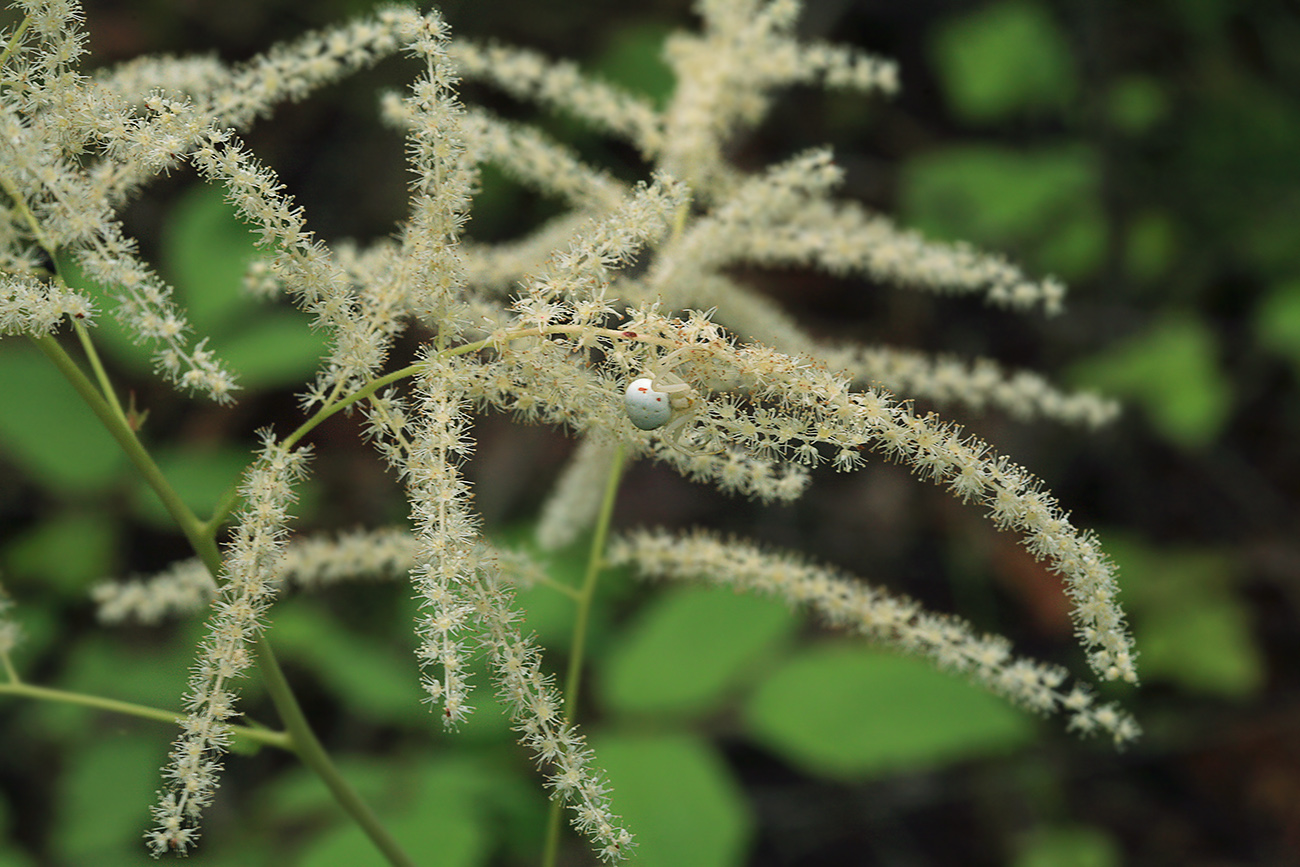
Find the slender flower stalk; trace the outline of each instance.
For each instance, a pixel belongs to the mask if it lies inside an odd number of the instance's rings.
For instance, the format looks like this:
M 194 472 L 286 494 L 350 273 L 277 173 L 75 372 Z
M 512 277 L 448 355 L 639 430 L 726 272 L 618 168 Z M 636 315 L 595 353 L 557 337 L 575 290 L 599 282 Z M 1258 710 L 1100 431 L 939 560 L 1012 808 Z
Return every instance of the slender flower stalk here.
M 294 485 L 301 480 L 305 469 L 306 451 L 288 452 L 266 433 L 260 457 L 248 473 L 241 491 L 246 506 L 239 513 L 235 534 L 223 557 L 222 590 L 214 605 L 185 698 L 187 716 L 170 753 L 170 763 L 164 773 L 166 787 L 153 811 L 155 826 L 146 836 L 151 850 L 156 854 L 172 851 L 184 853 L 197 842 L 199 816 L 211 802 L 232 733 L 228 720 L 237 714 L 238 683 L 254 660 L 251 646 L 265 628 L 264 617 L 279 587 L 278 561 L 282 553 L 291 503 L 295 501 Z

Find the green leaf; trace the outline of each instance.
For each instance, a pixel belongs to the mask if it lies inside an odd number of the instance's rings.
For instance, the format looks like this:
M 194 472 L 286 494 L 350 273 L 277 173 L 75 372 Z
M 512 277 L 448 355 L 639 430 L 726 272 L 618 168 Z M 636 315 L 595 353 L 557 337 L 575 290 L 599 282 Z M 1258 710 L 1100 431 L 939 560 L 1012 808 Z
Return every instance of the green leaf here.
M 1178 252 L 1178 230 L 1175 222 L 1166 212 L 1148 211 L 1134 216 L 1127 229 L 1125 252 L 1125 269 L 1137 282 L 1151 284 L 1167 273 Z
M 116 525 L 107 514 L 68 512 L 42 522 L 24 533 L 6 551 L 9 568 L 16 574 L 38 576 L 43 581 L 52 582 L 66 593 L 83 596 L 90 582 L 107 577 L 116 547 Z
M 1286 358 L 1290 363 L 1298 376 L 1300 376 L 1300 278 L 1275 285 L 1260 301 L 1254 316 L 1254 327 L 1259 342 L 1268 349 Z
M 1104 830 L 1081 826 L 1059 826 L 1038 829 L 1024 840 L 1020 851 L 1012 863 L 1012 867 L 1119 867 L 1124 863 L 1119 846 L 1115 839 Z
M 4 461 L 63 495 L 92 493 L 107 489 L 119 475 L 126 461 L 117 444 L 71 386 L 45 358 L 33 349 L 6 341 L 0 352 L 0 392 L 5 403 L 0 415 L 0 444 L 4 450 Z
M 187 191 L 176 205 L 165 224 L 162 239 L 161 261 L 175 287 L 178 301 L 186 310 L 191 323 L 198 334 L 214 334 L 235 323 L 259 302 L 243 291 L 243 278 L 249 262 L 256 253 L 253 237 L 218 188 L 206 185 L 195 185 Z
M 498 800 L 497 793 L 504 780 L 488 766 L 472 756 L 419 763 L 418 769 L 406 768 L 404 773 L 390 777 L 387 800 L 391 801 L 393 790 L 409 787 L 400 778 L 416 778 L 414 788 L 398 804 L 378 806 L 386 826 L 416 864 L 436 864 L 440 867 L 475 867 L 487 861 L 494 839 L 489 807 Z M 342 864 L 378 864 L 381 860 L 372 843 L 355 824 L 339 824 L 313 840 L 296 863 L 306 867 L 331 867 Z
M 1147 612 L 1135 632 L 1135 638 L 1142 653 L 1142 671 L 1144 678 L 1176 681 L 1190 691 L 1229 697 L 1244 698 L 1257 694 L 1265 679 L 1263 662 L 1254 639 L 1250 614 L 1238 600 L 1221 600 L 1219 605 L 1208 604 L 1210 599 L 1201 599 L 1202 604 L 1182 604 L 1175 610 Z
M 608 44 L 592 64 L 592 71 L 609 81 L 637 94 L 649 97 L 660 109 L 667 105 L 675 87 L 676 80 L 671 68 L 664 63 L 663 56 L 664 44 L 671 30 L 658 25 L 647 24 L 625 26 L 614 32 Z
M 421 701 L 423 694 L 418 683 L 418 667 L 408 642 L 376 643 L 371 637 L 359 636 L 318 611 L 305 605 L 279 607 L 274 616 L 272 639 L 283 658 L 308 669 L 328 687 L 339 701 L 347 704 L 352 715 L 374 721 L 432 722 L 432 717 Z
M 322 334 L 311 329 L 305 315 L 291 311 L 273 308 L 259 311 L 256 317 L 236 333 L 215 342 L 217 354 L 235 372 L 242 387 L 265 389 L 297 386 L 308 380 L 327 350 L 326 340 Z
M 603 701 L 612 710 L 625 713 L 705 714 L 725 701 L 729 690 L 794 629 L 794 620 L 785 607 L 777 602 L 718 589 L 679 588 L 662 595 L 642 611 L 636 620 L 624 630 L 624 639 L 612 648 L 608 661 L 600 670 L 599 686 Z
M 11 846 L 0 840 L 0 867 L 36 867 L 36 862 L 16 848 Z
M 243 472 L 253 459 L 249 452 L 233 446 L 218 445 L 210 448 L 191 445 L 160 447 L 153 452 L 153 457 L 166 478 L 179 496 L 201 519 L 206 519 L 232 483 L 240 479 Z M 151 488 L 142 481 L 138 481 L 133 492 L 132 501 L 136 514 L 157 527 L 174 528 L 174 522 Z
M 1014 0 L 987 6 L 974 13 L 947 22 L 933 38 L 931 56 L 955 112 L 970 121 L 995 121 L 1025 110 L 1062 109 L 1076 93 L 1077 83 L 1070 48 L 1059 27 L 1042 4 Z
M 1200 320 L 1172 312 L 1156 322 L 1145 332 L 1134 336 L 1110 351 L 1074 365 L 1071 378 L 1076 384 L 1119 396 L 1128 396 L 1141 405 L 1153 427 L 1169 441 L 1189 449 L 1204 447 L 1216 438 L 1227 420 L 1231 405 L 1230 384 L 1217 364 L 1217 349 L 1213 333 Z
M 609 774 L 613 806 L 636 836 L 635 863 L 679 867 L 726 867 L 742 863 L 754 824 L 737 785 L 721 757 L 707 742 L 686 734 L 640 735 L 606 733 L 592 739 L 597 761 Z
M 148 734 L 126 735 L 112 729 L 100 733 L 79 750 L 68 756 L 57 808 L 61 832 L 51 837 L 65 863 L 91 863 L 113 867 L 117 865 L 140 865 L 147 862 L 141 837 L 160 779 L 159 767 L 165 759 L 166 739 L 158 737 L 152 729 Z
M 1034 732 L 1030 718 L 998 698 L 921 661 L 851 646 L 825 645 L 802 653 L 777 670 L 761 685 L 746 708 L 746 720 L 755 738 L 791 762 L 815 773 L 847 779 L 1007 752 L 1027 742 Z
M 991 146 L 948 147 L 909 161 L 904 168 L 900 207 L 907 222 L 926 234 L 943 239 L 968 241 L 1030 259 L 1035 268 L 1056 272 L 1071 280 L 1087 275 L 1100 264 L 1105 247 L 1105 223 L 1099 199 L 1099 175 L 1092 151 L 1078 147 L 1063 147 L 1022 152 Z
M 1236 590 L 1240 578 L 1236 559 L 1229 554 L 1198 548 L 1156 548 L 1135 539 L 1110 539 L 1107 546 L 1119 565 L 1124 580 L 1125 602 L 1133 617 L 1135 641 L 1140 648 L 1143 679 L 1173 682 L 1192 692 L 1242 699 L 1258 693 L 1265 681 L 1265 664 L 1253 633 L 1251 612 Z
M 259 814 L 268 818 L 272 826 L 304 823 L 322 815 L 335 816 L 336 803 L 317 775 L 301 765 L 296 765 L 269 780 L 259 792 Z M 406 796 L 408 785 L 398 772 L 399 768 L 410 769 L 411 763 L 404 758 L 399 761 L 360 757 L 354 754 L 340 754 L 335 760 L 336 768 L 363 800 L 373 806 L 396 792 Z
M 1163 85 L 1155 78 L 1135 75 L 1118 80 L 1109 92 L 1108 109 L 1112 125 L 1123 132 L 1133 135 L 1144 133 L 1161 121 L 1168 113 L 1169 101 Z

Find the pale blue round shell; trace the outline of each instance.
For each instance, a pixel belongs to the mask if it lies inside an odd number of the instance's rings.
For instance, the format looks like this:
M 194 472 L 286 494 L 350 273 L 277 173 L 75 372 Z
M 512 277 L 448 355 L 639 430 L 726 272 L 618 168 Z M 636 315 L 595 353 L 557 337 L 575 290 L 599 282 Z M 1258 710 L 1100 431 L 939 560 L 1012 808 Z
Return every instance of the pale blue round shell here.
M 651 378 L 639 378 L 630 383 L 625 394 L 625 406 L 628 417 L 635 426 L 642 430 L 653 430 L 663 426 L 671 420 L 673 412 L 670 397 L 667 393 L 655 390 Z

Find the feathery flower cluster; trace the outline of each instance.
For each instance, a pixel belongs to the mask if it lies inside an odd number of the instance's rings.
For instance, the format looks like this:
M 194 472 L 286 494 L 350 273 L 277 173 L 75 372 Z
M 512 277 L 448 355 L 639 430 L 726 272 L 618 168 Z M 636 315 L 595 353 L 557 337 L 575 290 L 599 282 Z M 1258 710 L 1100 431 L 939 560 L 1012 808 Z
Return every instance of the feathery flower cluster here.
M 468 430 L 470 421 L 456 386 L 463 376 L 455 364 L 434 357 L 427 359 L 418 387 L 422 393 L 418 423 L 414 426 L 402 469 L 409 489 L 417 544 L 416 567 L 411 571 L 421 608 L 416 630 L 421 642 L 417 654 L 426 672 L 422 682 L 430 702 L 441 707 L 447 725 L 453 727 L 472 711 L 466 700 L 470 690 L 464 671 L 469 653 L 465 640 L 482 626 L 469 592 L 479 586 L 478 572 L 484 552 L 477 543 L 479 524 L 469 507 L 470 489 L 457 467 L 473 449 Z M 441 676 L 427 673 L 429 668 L 441 668 Z
M 1112 564 L 1031 474 L 953 424 L 915 411 L 910 401 L 954 402 L 1093 426 L 1114 417 L 1114 403 L 1056 389 L 1036 374 L 1005 370 L 991 360 L 936 359 L 894 348 L 824 344 L 732 275 L 734 265 L 796 265 L 932 291 L 972 294 L 1013 310 L 1060 311 L 1064 289 L 1055 279 L 1033 280 L 999 256 L 926 240 L 833 195 L 843 176 L 828 150 L 813 149 L 750 175 L 728 162 L 732 140 L 759 124 L 776 89 L 809 83 L 887 95 L 899 86 L 895 65 L 855 50 L 796 39 L 797 0 L 697 0 L 701 32 L 671 36 L 664 49 L 677 86 L 664 108 L 532 51 L 452 40 L 439 16 L 394 8 L 230 66 L 213 59 L 146 59 L 87 78 L 74 69 L 85 39 L 70 0 L 21 0 L 25 18 L 0 61 L 0 334 L 46 335 L 67 315 L 87 323 L 101 306 L 156 346 L 156 367 L 176 384 L 229 402 L 236 385 L 122 229 L 114 213 L 152 176 L 188 162 L 254 227 L 265 255 L 249 276 L 259 295 L 287 294 L 329 335 L 329 348 L 301 401 L 316 423 L 359 402 L 370 439 L 407 488 L 414 534 L 370 534 L 333 541 L 286 543 L 287 510 L 305 457 L 268 436 L 241 491 L 244 501 L 186 701 L 189 717 L 174 747 L 149 846 L 157 853 L 192 846 L 201 809 L 212 799 L 240 677 L 278 584 L 410 571 L 420 603 L 417 653 L 428 700 L 453 727 L 470 712 L 467 660 L 483 649 L 516 729 L 602 859 L 621 859 L 632 841 L 610 809 L 607 788 L 531 641 L 521 635 L 509 583 L 539 580 L 536 563 L 485 544 L 462 467 L 472 452 L 471 411 L 495 408 L 526 422 L 559 425 L 583 440 L 538 528 L 545 546 L 563 545 L 596 520 L 597 475 L 612 449 L 665 463 L 687 478 L 765 502 L 789 502 L 807 491 L 817 466 L 854 471 L 875 451 L 978 506 L 1061 576 L 1090 665 L 1102 679 L 1137 680 Z M 664 576 L 697 575 L 811 607 L 831 624 L 932 659 L 1031 709 L 1069 712 L 1071 727 L 1131 740 L 1137 725 L 1081 688 L 1064 691 L 1061 671 L 1011 656 L 1006 642 L 800 561 L 709 537 L 627 536 L 612 555 Z M 413 181 L 408 215 L 391 238 L 365 248 L 329 246 L 238 132 L 272 108 L 399 50 L 421 67 L 407 95 L 383 100 L 385 117 L 405 132 Z M 535 129 L 459 103 L 454 89 L 463 77 L 566 112 L 633 146 L 648 164 L 644 182 L 626 184 Z M 483 162 L 561 201 L 569 210 L 519 240 L 491 245 L 462 238 Z M 184 564 L 150 581 L 97 592 L 104 618 L 153 619 L 212 599 L 217 586 Z M 397 334 L 414 325 L 434 335 L 417 364 L 386 375 Z M 623 400 L 635 380 L 668 404 L 662 422 L 632 424 Z M 103 291 L 72 292 L 48 266 L 74 260 Z
M 190 347 L 184 338 L 189 326 L 171 298 L 171 290 L 140 259 L 111 212 L 142 174 L 151 175 L 173 162 L 204 126 L 187 105 L 156 95 L 129 100 L 76 72 L 74 64 L 84 49 L 79 7 L 65 0 L 30 0 L 20 4 L 27 22 L 12 33 L 0 72 L 5 98 L 0 104 L 0 189 L 4 190 L 0 259 L 5 270 L 4 307 L 18 306 L 19 320 L 7 310 L 5 332 L 49 332 L 57 311 L 85 315 L 81 302 L 69 294 L 61 276 L 48 274 L 44 263 L 77 260 L 89 278 L 108 288 L 117 300 L 116 314 L 136 335 L 159 346 L 155 360 L 160 371 L 183 387 L 202 390 L 219 401 L 229 400 L 235 382 L 202 343 Z
M 364 580 L 386 581 L 404 578 L 414 564 L 415 544 L 409 531 L 393 528 L 384 528 L 372 531 L 351 531 L 335 538 L 299 537 L 289 541 L 284 548 L 278 568 L 281 584 L 313 590 L 345 581 Z M 166 569 L 147 578 L 100 583 L 92 589 L 98 620 L 107 624 L 130 622 L 153 624 L 200 611 L 216 594 L 218 585 L 199 559 L 192 558 L 174 563 Z
M 230 742 L 229 719 L 236 715 L 237 681 L 253 663 L 250 646 L 263 627 L 263 619 L 279 587 L 279 562 L 285 543 L 290 506 L 296 499 L 294 486 L 304 475 L 307 451 L 288 451 L 266 432 L 258 460 L 250 469 L 239 491 L 245 503 L 238 516 L 235 533 L 225 552 L 220 594 L 214 602 L 206 636 L 201 643 L 185 700 L 187 717 L 169 755 L 170 763 L 164 772 L 166 787 L 152 812 L 156 825 L 145 837 L 155 855 L 170 851 L 184 852 L 198 840 L 198 817 L 213 798 L 222 757 Z
M 1079 684 L 1067 692 L 1060 688 L 1068 674 L 1062 669 L 1011 655 L 1009 641 L 997 635 L 977 635 L 966 622 L 958 618 L 926 612 L 914 601 L 873 588 L 854 578 L 804 562 L 791 554 L 769 553 L 740 541 L 726 541 L 701 531 L 683 537 L 663 532 L 639 531 L 614 541 L 609 557 L 614 564 L 631 565 L 648 577 L 676 580 L 698 580 L 778 598 L 793 607 L 810 607 L 828 626 L 853 632 L 884 646 L 933 660 L 940 668 L 956 671 L 1017 704 L 1040 713 L 1063 712 L 1070 714 L 1069 728 L 1086 733 L 1105 731 L 1119 744 L 1130 742 L 1141 733 L 1136 721 L 1112 704 L 1097 705 L 1091 692 Z
M 86 296 L 56 284 L 47 284 L 24 275 L 0 274 L 0 334 L 17 334 L 40 335 L 54 332 L 65 315 L 82 322 L 93 322 L 94 304 Z
M 592 841 L 597 855 L 606 862 L 624 859 L 634 844 L 633 837 L 610 808 L 609 789 L 600 770 L 592 765 L 594 754 L 586 745 L 585 738 L 567 718 L 561 698 L 551 676 L 541 670 L 541 654 L 530 639 L 524 637 L 515 624 L 520 617 L 506 588 L 497 581 L 484 580 L 478 587 L 476 605 L 482 617 L 484 636 L 499 694 L 522 743 L 532 750 L 540 766 L 549 767 L 548 783 L 554 795 L 571 809 L 573 827 Z
M 531 641 L 523 637 L 516 624 L 520 617 L 487 549 L 476 541 L 478 524 L 468 507 L 470 490 L 456 467 L 469 454 L 468 419 L 455 393 L 463 374 L 455 364 L 433 356 L 426 360 L 419 384 L 422 400 L 403 471 L 409 486 L 417 541 L 416 564 L 411 573 L 421 607 L 417 631 L 422 641 L 417 653 L 424 667 L 441 667 L 442 677 L 427 673 L 422 681 L 430 701 L 441 706 L 446 723 L 453 728 L 472 710 L 467 701 L 470 688 L 464 673 L 471 651 L 466 640 L 475 635 L 487 650 L 501 695 L 522 741 L 534 751 L 539 762 L 552 768 L 548 781 L 555 795 L 572 808 L 575 828 L 592 839 L 603 859 L 623 857 L 633 840 L 610 810 L 607 790 L 581 735 L 566 720 L 560 696 L 541 667 L 541 656 Z

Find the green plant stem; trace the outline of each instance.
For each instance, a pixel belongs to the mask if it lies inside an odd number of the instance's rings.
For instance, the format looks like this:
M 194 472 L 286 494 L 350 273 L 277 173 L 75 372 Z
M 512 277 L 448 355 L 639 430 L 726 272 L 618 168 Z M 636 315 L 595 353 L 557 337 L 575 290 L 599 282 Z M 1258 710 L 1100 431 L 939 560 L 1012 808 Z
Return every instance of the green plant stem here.
M 87 694 L 49 688 L 16 681 L 0 684 L 0 695 L 4 695 L 78 705 L 140 718 L 169 723 L 182 723 L 186 715 L 158 708 Z M 237 737 L 268 746 L 292 751 L 296 748 L 288 733 L 252 727 L 232 725 L 230 729 Z
M 15 684 L 21 683 L 21 680 L 9 654 L 7 653 L 0 653 L 0 664 L 2 664 L 6 675 L 9 682 Z
M 596 590 L 604 563 L 604 557 L 616 499 L 625 463 L 625 451 L 621 441 L 616 447 L 606 482 L 606 486 L 594 530 L 582 586 L 577 593 L 577 601 L 565 687 L 564 719 L 567 724 L 574 721 L 581 688 L 581 682 L 589 620 Z M 543 867 L 554 867 L 558 854 L 563 805 L 560 798 L 552 798 L 542 861 Z
M 606 483 L 606 487 L 594 530 L 582 587 L 580 589 L 570 648 L 569 662 L 566 677 L 565 706 L 565 721 L 572 723 L 576 714 L 576 706 L 579 698 L 589 620 L 595 592 L 604 563 L 604 556 L 612 517 L 625 460 L 624 448 L 621 441 L 616 447 Z
M 102 394 L 119 417 L 125 420 L 126 416 L 123 410 L 86 328 L 81 322 L 74 320 L 73 324 L 74 330 L 99 383 Z
M 310 726 L 264 635 L 259 635 L 257 642 L 257 659 L 268 694 L 275 704 L 295 751 L 302 761 L 324 781 L 336 800 L 360 827 L 393 867 L 414 867 L 414 863 L 387 830 L 374 812 L 337 768 Z
M 196 552 L 215 576 L 219 570 L 220 558 L 213 534 L 205 532 L 205 526 L 194 514 L 175 491 L 122 415 L 117 412 L 75 362 L 52 336 L 42 335 L 31 339 L 36 345 L 65 377 L 118 443 L 138 472 L 155 493 Z
M 547 326 L 543 328 L 531 327 L 502 332 L 478 341 L 437 351 L 440 357 L 449 358 L 489 349 L 519 339 L 578 333 L 605 337 L 612 340 L 630 340 L 662 346 L 669 349 L 677 347 L 672 341 L 660 337 L 613 329 L 561 324 Z M 325 420 L 343 409 L 371 396 L 387 385 L 419 374 L 423 367 L 422 361 L 376 378 L 354 392 L 325 405 L 282 441 L 286 448 L 291 448 L 307 434 Z
M 23 36 L 31 24 L 31 16 L 27 14 L 13 32 L 11 37 L 2 55 L 0 53 L 0 67 L 3 67 L 17 48 L 21 43 Z

